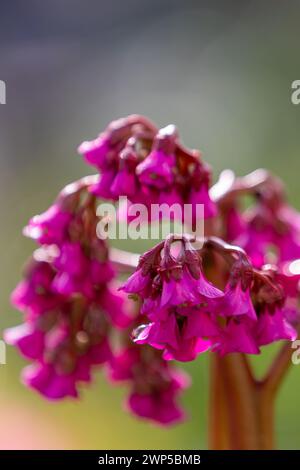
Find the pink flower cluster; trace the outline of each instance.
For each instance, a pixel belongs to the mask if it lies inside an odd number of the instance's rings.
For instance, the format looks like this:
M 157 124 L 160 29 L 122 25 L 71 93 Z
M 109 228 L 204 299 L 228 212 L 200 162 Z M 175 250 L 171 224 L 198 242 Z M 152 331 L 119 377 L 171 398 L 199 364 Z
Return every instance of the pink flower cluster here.
M 284 262 L 300 258 L 300 214 L 287 204 L 281 183 L 274 176 L 269 176 L 265 184 L 254 188 L 243 188 L 232 191 L 234 196 L 221 206 L 224 225 L 224 233 L 226 240 L 234 243 L 243 248 L 251 259 L 254 266 L 259 268 L 267 263 L 279 265 Z M 245 212 L 241 208 L 241 200 L 245 193 L 252 196 L 253 203 Z
M 120 196 L 127 196 L 132 203 L 143 203 L 147 208 L 151 204 L 166 204 L 170 206 L 174 204 L 192 204 L 192 208 L 197 204 L 204 204 L 205 217 L 213 217 L 216 213 L 216 206 L 209 197 L 210 169 L 200 158 L 200 153 L 195 150 L 188 150 L 179 142 L 178 133 L 174 125 L 170 125 L 159 130 L 147 120 L 139 116 L 133 115 L 113 122 L 95 140 L 82 143 L 79 148 L 79 152 L 84 155 L 86 161 L 97 167 L 101 175 L 98 183 L 93 186 L 92 191 L 101 198 L 115 200 Z
M 168 364 L 161 357 L 161 353 L 146 347 L 138 347 L 131 342 L 128 346 L 129 335 L 135 323 L 135 312 L 130 310 L 124 294 L 117 291 L 114 279 L 115 273 L 108 256 L 109 252 L 105 242 L 96 238 L 96 226 L 95 197 L 87 190 L 96 180 L 89 177 L 68 186 L 61 192 L 56 202 L 44 213 L 33 218 L 24 230 L 25 234 L 35 239 L 41 246 L 35 251 L 24 272 L 24 278 L 12 293 L 12 303 L 24 313 L 24 324 L 5 331 L 5 338 L 8 344 L 16 346 L 24 357 L 34 362 L 23 370 L 22 381 L 49 399 L 60 399 L 66 397 L 77 397 L 79 384 L 92 382 L 92 368 L 102 365 L 109 369 L 111 381 L 128 383 L 130 390 L 128 406 L 135 415 L 166 425 L 179 421 L 185 416 L 176 399 L 188 382 L 183 373 Z M 114 342 L 118 334 L 121 350 L 114 348 Z
M 24 324 L 5 331 L 5 341 L 16 346 L 24 356 L 33 362 L 23 370 L 23 382 L 50 399 L 78 396 L 78 384 L 91 382 L 94 367 L 103 365 L 111 382 L 128 384 L 129 394 L 125 405 L 136 415 L 164 425 L 180 421 L 185 415 L 177 400 L 188 384 L 188 378 L 169 361 L 192 361 L 200 354 L 209 350 L 222 356 L 231 353 L 259 354 L 262 346 L 281 340 L 295 340 L 299 326 L 300 244 L 300 215 L 287 205 L 279 180 L 262 172 L 242 178 L 233 178 L 229 185 L 222 179 L 210 189 L 210 169 L 201 159 L 199 151 L 186 149 L 180 142 L 176 128 L 171 125 L 159 130 L 145 117 L 133 115 L 113 122 L 95 140 L 81 144 L 79 151 L 88 163 L 96 167 L 101 175 L 87 177 L 65 187 L 55 202 L 46 212 L 31 219 L 23 232 L 40 244 L 25 269 L 24 278 L 12 294 L 12 303 L 24 313 Z M 211 219 L 207 225 L 211 233 L 223 238 L 207 237 L 199 250 L 190 235 L 178 236 L 172 235 L 142 255 L 136 269 L 122 287 L 117 290 L 116 273 L 106 242 L 97 237 L 97 197 L 116 201 L 119 196 L 127 196 L 131 203 L 143 203 L 148 208 L 153 204 L 191 204 L 194 223 L 196 204 L 205 204 L 204 216 Z M 254 204 L 245 211 L 241 210 L 240 198 L 245 194 L 253 196 Z M 126 293 L 138 302 L 128 301 Z
M 34 254 L 25 271 L 25 277 L 16 288 L 12 295 L 12 303 L 25 314 L 25 323 L 4 333 L 7 343 L 17 346 L 25 357 L 35 362 L 23 371 L 23 381 L 50 399 L 55 399 L 67 396 L 77 396 L 77 382 L 90 382 L 92 367 L 107 362 L 112 355 L 109 337 L 112 327 L 121 328 L 127 327 L 131 320 L 124 309 L 124 300 L 109 283 L 115 275 L 108 258 L 108 251 L 104 242 L 96 238 L 95 226 L 96 220 L 93 197 L 85 192 L 85 186 L 81 182 L 65 188 L 54 205 L 45 213 L 32 219 L 24 232 L 38 241 L 42 245 Z
M 283 339 L 292 340 L 296 338 L 296 331 L 288 320 L 288 312 L 283 287 L 279 282 L 272 270 L 256 271 L 243 251 L 225 246 L 218 239 L 208 240 L 202 250 L 195 250 L 187 237 L 170 237 L 141 257 L 137 270 L 128 280 L 122 288 L 126 293 L 138 295 L 142 300 L 141 313 L 149 319 L 148 323 L 137 328 L 135 334 L 135 342 L 152 346 L 163 351 L 163 358 L 167 360 L 191 361 L 198 355 L 210 349 L 222 355 L 235 352 L 258 354 L 261 346 Z M 215 250 L 223 251 L 229 265 L 223 281 L 222 290 L 214 285 L 207 279 L 204 268 L 206 264 L 207 253 Z M 171 248 L 177 245 L 177 252 Z M 281 281 L 285 280 L 283 275 Z

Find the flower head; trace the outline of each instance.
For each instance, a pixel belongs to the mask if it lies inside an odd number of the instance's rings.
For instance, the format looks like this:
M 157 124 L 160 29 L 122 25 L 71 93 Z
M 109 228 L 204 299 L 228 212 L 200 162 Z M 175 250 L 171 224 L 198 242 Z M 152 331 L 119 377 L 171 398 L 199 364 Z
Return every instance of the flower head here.
M 134 340 L 137 344 L 147 344 L 163 352 L 164 359 L 168 360 L 173 359 L 183 361 L 193 360 L 198 355 L 210 349 L 222 355 L 235 352 L 241 352 L 249 354 L 258 354 L 262 345 L 284 339 L 292 340 L 295 336 L 295 331 L 287 315 L 284 291 L 272 271 L 256 271 L 245 253 L 239 248 L 228 245 L 216 239 L 208 240 L 201 250 L 195 250 L 187 237 L 169 237 L 167 241 L 158 245 L 142 256 L 137 270 L 122 288 L 126 291 L 138 295 L 142 301 L 141 312 L 150 322 L 145 322 L 136 328 L 133 334 Z M 209 251 L 222 251 L 229 264 L 228 274 L 224 273 L 224 285 L 222 290 L 208 281 L 203 269 Z M 179 242 L 180 246 L 174 255 L 174 244 Z
M 200 213 L 196 211 L 196 206 L 200 204 L 204 206 L 204 217 L 211 217 L 216 215 L 216 206 L 211 199 L 209 194 L 210 178 L 210 168 L 201 161 L 199 152 L 185 148 L 180 142 L 178 132 L 174 125 L 169 125 L 159 130 L 147 119 L 141 116 L 132 115 L 113 122 L 94 141 L 82 143 L 78 151 L 84 155 L 87 162 L 97 167 L 100 173 L 100 179 L 89 189 L 100 198 L 116 200 L 120 196 L 127 196 L 131 203 L 143 203 L 151 214 L 151 204 L 163 204 L 170 208 L 174 204 L 178 204 L 182 210 L 185 204 L 191 204 L 193 225 Z M 160 214 L 160 218 L 164 218 L 164 214 Z M 173 218 L 179 218 L 176 213 Z M 120 213 L 123 219 L 124 214 Z M 126 217 L 130 218 L 127 213 Z

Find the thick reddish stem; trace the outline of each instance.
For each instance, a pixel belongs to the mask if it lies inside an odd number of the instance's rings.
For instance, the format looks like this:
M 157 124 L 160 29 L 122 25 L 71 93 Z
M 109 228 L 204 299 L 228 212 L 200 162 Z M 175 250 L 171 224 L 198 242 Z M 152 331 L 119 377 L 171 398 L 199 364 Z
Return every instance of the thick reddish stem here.
M 230 449 L 229 418 L 229 409 L 227 405 L 225 388 L 220 361 L 218 356 L 216 354 L 212 354 L 210 358 L 210 385 L 209 408 L 209 428 L 208 441 L 210 449 L 214 449 L 225 450 Z
M 275 396 L 278 390 L 292 363 L 291 357 L 293 352 L 290 342 L 285 342 L 279 351 L 272 364 L 270 368 L 262 382 L 262 386 L 268 393 L 270 397 Z

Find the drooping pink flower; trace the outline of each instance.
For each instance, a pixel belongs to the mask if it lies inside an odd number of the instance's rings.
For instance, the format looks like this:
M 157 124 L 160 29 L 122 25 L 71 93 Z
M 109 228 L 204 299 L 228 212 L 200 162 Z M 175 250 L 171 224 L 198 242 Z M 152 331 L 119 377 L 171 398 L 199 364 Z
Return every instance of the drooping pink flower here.
M 175 255 L 173 248 L 176 239 L 171 237 L 165 243 L 159 245 L 142 256 L 138 269 L 126 283 L 124 290 L 138 295 L 142 301 L 141 314 L 146 317 L 146 321 L 135 329 L 133 336 L 136 344 L 147 345 L 163 351 L 163 358 L 169 360 L 192 361 L 200 354 L 210 349 L 222 355 L 237 352 L 249 354 L 259 354 L 262 345 L 284 339 L 294 339 L 295 333 L 291 319 L 291 304 L 287 303 L 282 286 L 272 270 L 259 272 L 253 269 L 249 259 L 242 250 L 226 247 L 223 249 L 236 250 L 223 291 L 213 285 L 206 279 L 202 266 L 207 248 L 203 248 L 204 252 L 196 251 L 185 237 L 178 239 L 181 244 Z
M 86 161 L 90 164 L 95 166 L 100 169 L 104 169 L 107 167 L 108 163 L 115 159 L 115 154 L 116 152 L 111 143 L 109 135 L 101 134 L 95 139 L 91 141 L 85 141 L 79 146 L 78 151 L 79 153 L 84 155 Z
M 49 321 L 45 313 L 36 319 L 29 319 L 21 326 L 7 330 L 5 336 L 7 342 L 17 347 L 24 356 L 36 362 L 24 371 L 23 379 L 26 384 L 36 389 L 50 399 L 58 399 L 68 395 L 77 397 L 77 386 L 82 381 L 91 382 L 91 367 L 106 363 L 111 357 L 111 350 L 109 342 L 109 333 L 111 329 L 111 315 L 106 311 L 108 299 L 102 305 L 99 298 L 97 303 L 87 303 L 80 298 L 70 299 L 59 305 Z M 121 300 L 117 305 L 118 309 L 117 313 L 119 318 L 126 313 L 122 313 L 123 305 Z M 113 299 L 116 307 L 116 294 Z
M 220 314 L 229 317 L 236 317 L 244 315 L 255 321 L 257 320 L 256 314 L 250 295 L 250 287 L 248 287 L 244 290 L 241 285 L 241 281 L 238 281 L 236 285 L 234 286 L 227 285 L 225 290 L 224 297 L 219 305 L 219 310 Z
M 59 306 L 62 300 L 59 294 L 56 294 L 51 287 L 56 272 L 50 264 L 46 262 L 39 262 L 32 260 L 28 265 L 25 272 L 25 279 L 20 282 L 12 293 L 11 297 L 11 301 L 14 306 L 22 311 L 27 312 L 34 317 L 55 309 L 58 305 Z
M 287 205 L 284 200 L 276 201 L 276 204 L 272 203 L 266 198 L 262 196 L 256 202 L 254 206 L 244 213 L 239 214 L 239 229 L 233 232 L 229 227 L 235 223 L 231 216 L 233 209 L 227 210 L 225 218 L 229 240 L 235 243 L 244 249 L 250 258 L 255 267 L 260 268 L 265 264 L 269 263 L 276 264 L 295 259 L 300 258 L 300 217 L 299 213 Z M 235 220 L 238 218 L 237 214 Z
M 175 156 L 172 154 L 168 155 L 161 151 L 156 151 L 154 150 L 143 162 L 138 165 L 136 170 L 140 183 L 149 186 L 153 186 L 158 189 L 164 189 L 172 184 L 174 180 L 173 171 L 174 166 L 175 168 Z
M 213 351 L 218 352 L 222 356 L 231 353 L 259 354 L 260 352 L 256 338 L 253 333 L 253 322 L 249 322 L 249 319 L 240 317 L 235 318 L 231 317 L 224 328 L 220 328 L 219 336 L 216 336 Z
M 91 376 L 90 371 L 92 366 L 99 366 L 110 360 L 111 354 L 111 350 L 108 342 L 105 338 L 100 344 L 90 347 L 86 354 L 79 353 L 79 355 L 68 349 L 61 349 L 54 361 L 38 362 L 26 367 L 22 374 L 22 379 L 24 383 L 37 391 L 47 398 L 52 400 L 64 398 L 68 396 L 73 397 L 78 397 L 78 385 L 82 382 L 91 382 Z
M 198 254 L 184 237 L 180 242 L 182 246 L 177 256 L 171 252 L 172 240 L 157 246 L 142 257 L 137 271 L 129 279 L 123 288 L 128 292 L 137 294 L 143 299 L 142 313 L 150 319 L 151 323 L 135 331 L 135 341 L 140 344 L 149 344 L 164 351 L 164 359 L 192 360 L 199 354 L 210 348 L 211 342 L 199 335 L 199 331 L 196 330 L 193 336 L 188 322 L 193 321 L 193 315 L 203 312 L 207 312 L 209 305 L 224 296 L 223 292 L 209 282 L 202 271 L 201 266 L 201 261 Z
M 181 377 L 179 373 L 174 374 L 170 378 L 168 385 L 158 393 L 142 393 L 133 391 L 128 398 L 127 405 L 130 411 L 141 418 L 147 419 L 164 426 L 174 424 L 183 421 L 186 416 L 183 410 L 176 404 L 175 399 L 177 393 L 179 393 L 184 386 Z
M 150 420 L 162 425 L 170 425 L 181 421 L 185 418 L 185 414 L 177 402 L 178 398 L 182 392 L 189 384 L 188 376 L 162 359 L 160 352 L 146 346 L 137 346 L 132 344 L 115 354 L 110 362 L 109 371 L 109 377 L 114 382 L 124 382 L 128 383 L 130 391 L 126 402 L 126 408 L 139 417 Z
M 259 316 L 257 324 L 255 328 L 256 343 L 260 346 L 266 345 L 280 340 L 285 340 L 294 341 L 297 337 L 297 332 L 289 322 L 284 311 L 277 308 L 271 312 L 267 310 L 261 312 Z
M 275 233 L 276 231 L 275 239 L 276 237 L 275 245 L 278 246 L 279 254 L 279 262 L 291 261 L 300 258 L 300 214 L 295 210 L 286 204 L 283 204 L 278 212 L 278 219 L 279 223 L 276 228 Z
M 254 266 L 258 268 L 269 262 L 268 257 L 268 251 L 270 247 L 274 247 L 274 234 L 272 231 L 271 225 L 268 221 L 268 217 L 258 216 L 247 222 L 244 230 L 234 242 L 243 248 L 246 252 L 250 258 Z
M 128 279 L 122 287 L 122 290 L 127 293 L 132 294 L 138 294 L 142 292 L 150 285 L 151 285 L 152 279 L 149 274 L 144 274 L 142 269 L 137 269 Z
M 57 203 L 55 203 L 45 212 L 30 219 L 29 224 L 24 229 L 24 234 L 29 237 L 32 238 L 42 244 L 54 244 L 62 242 L 66 237 L 66 231 L 72 217 L 71 212 L 66 210 Z
M 206 280 L 203 272 L 199 271 L 199 277 L 195 279 L 190 272 L 187 265 L 182 267 L 182 268 L 180 273 L 175 277 L 171 274 L 168 278 L 163 278 L 160 306 L 163 307 L 167 305 L 179 306 L 186 303 L 192 305 L 198 304 L 202 301 L 207 302 L 211 299 L 222 297 L 225 294 Z
M 41 358 L 43 353 L 45 338 L 45 333 L 41 329 L 37 329 L 34 323 L 27 322 L 21 325 L 6 330 L 4 336 L 6 343 L 17 347 L 23 356 L 28 359 L 37 360 Z
M 127 196 L 130 200 L 134 200 L 137 195 L 138 197 L 139 190 L 139 186 L 136 174 L 136 168 L 138 161 L 137 155 L 133 150 L 129 148 L 125 148 L 120 154 L 119 165 L 118 171 L 112 183 L 111 189 L 111 193 L 116 197 L 123 196 Z
M 105 170 L 100 174 L 99 181 L 90 188 L 90 191 L 96 196 L 102 199 L 111 199 L 115 201 L 116 197 L 114 193 L 112 193 L 112 186 L 116 176 L 116 171 L 113 167 L 112 169 Z
M 71 275 L 78 276 L 82 273 L 86 273 L 88 265 L 88 261 L 86 256 L 85 256 L 81 245 L 79 241 L 74 242 L 67 242 L 63 244 L 60 248 L 59 253 L 55 261 L 55 267 L 59 270 L 63 270 Z
M 106 170 L 114 165 L 118 159 L 118 154 L 124 147 L 131 134 L 131 116 L 129 119 L 121 118 L 111 123 L 95 140 L 83 142 L 78 148 L 78 152 L 83 155 L 88 163 L 95 166 L 101 170 Z
M 166 360 L 192 361 L 200 354 L 207 351 L 212 345 L 210 341 L 200 337 L 196 330 L 193 334 L 189 325 L 189 316 L 180 315 L 175 309 L 170 309 L 167 319 L 157 320 L 155 322 L 139 327 L 134 334 L 134 339 L 137 344 L 147 344 L 163 351 L 163 358 Z

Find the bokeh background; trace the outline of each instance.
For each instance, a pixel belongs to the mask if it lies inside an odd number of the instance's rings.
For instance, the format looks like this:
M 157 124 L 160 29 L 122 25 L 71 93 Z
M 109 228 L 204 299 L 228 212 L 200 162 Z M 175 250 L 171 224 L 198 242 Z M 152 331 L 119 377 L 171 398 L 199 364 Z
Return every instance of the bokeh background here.
M 47 0 L 1 2 L 0 39 L 0 78 L 7 83 L 7 104 L 0 107 L 0 329 L 20 323 L 21 317 L 9 304 L 9 294 L 19 279 L 22 265 L 35 245 L 21 236 L 21 230 L 30 216 L 46 209 L 62 185 L 91 172 L 76 153 L 76 147 L 82 140 L 92 138 L 112 119 L 135 112 L 145 114 L 161 125 L 176 123 L 186 144 L 202 150 L 205 158 L 213 167 L 215 178 L 223 168 L 230 167 L 239 175 L 259 167 L 268 167 L 285 181 L 290 201 L 300 210 L 300 106 L 291 105 L 291 82 L 300 78 L 299 30 L 300 18 L 300 2 L 259 1 L 121 0 Z M 160 449 L 205 448 L 208 392 L 207 356 L 185 366 L 193 377 L 193 387 L 186 393 L 184 401 L 190 415 L 189 421 L 168 431 L 133 419 L 120 407 L 124 389 L 109 387 L 99 372 L 93 386 L 83 391 L 80 402 L 48 403 L 19 383 L 19 374 L 24 362 L 10 347 L 7 353 L 7 365 L 0 365 L 0 448 L 124 449 L 153 448 Z M 279 448 L 300 448 L 300 367 L 293 366 L 279 397 L 276 411 Z M 273 352 L 271 347 L 254 363 L 261 374 Z

